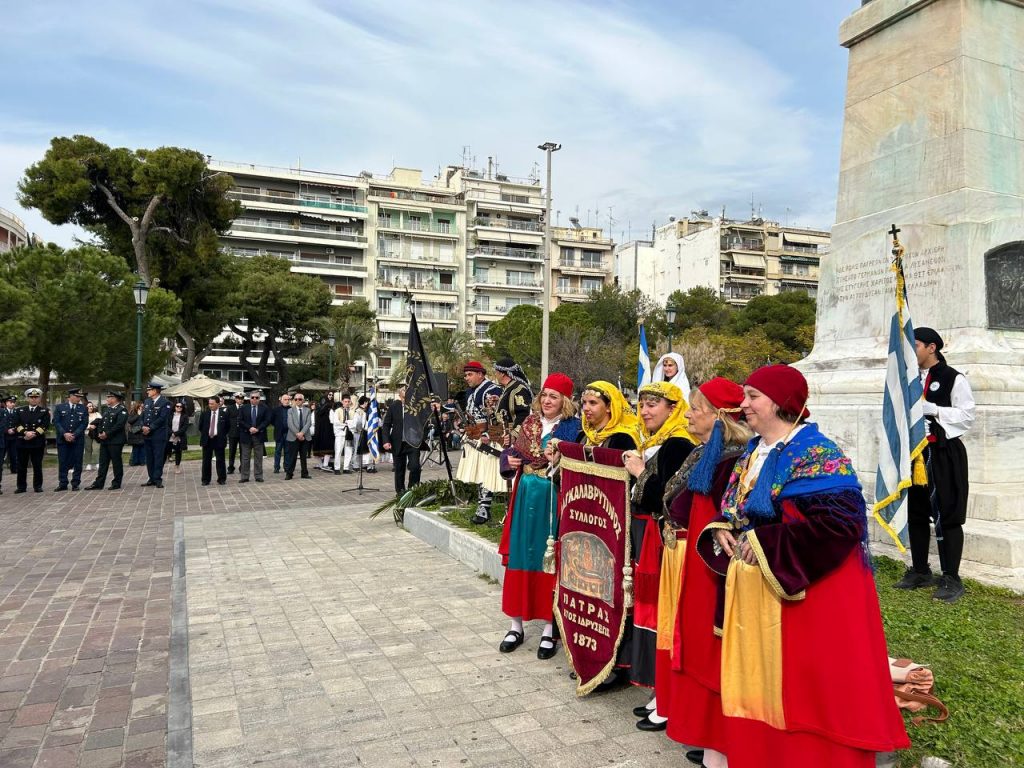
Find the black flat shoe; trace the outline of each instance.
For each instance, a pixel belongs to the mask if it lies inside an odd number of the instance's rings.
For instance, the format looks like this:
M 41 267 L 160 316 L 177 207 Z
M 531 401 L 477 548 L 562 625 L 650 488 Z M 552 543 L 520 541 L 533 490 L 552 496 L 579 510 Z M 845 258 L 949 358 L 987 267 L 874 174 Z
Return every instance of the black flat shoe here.
M 704 755 L 704 750 L 691 750 L 686 752 L 685 757 L 691 763 L 700 766 L 704 765 L 703 759 Z
M 649 709 L 645 704 L 640 706 L 636 707 L 632 710 L 633 715 L 638 718 L 646 718 L 653 710 Z
M 636 727 L 643 731 L 653 732 L 662 731 L 667 728 L 667 720 L 657 723 L 652 722 L 646 715 L 645 717 L 636 723 Z
M 524 641 L 524 633 L 512 630 L 509 630 L 506 634 L 505 638 L 499 646 L 499 651 L 502 653 L 510 653 L 520 646 Z
M 546 636 L 542 636 L 540 644 L 537 651 L 537 658 L 541 660 L 547 660 L 555 656 L 557 649 L 557 641 L 551 637 Z

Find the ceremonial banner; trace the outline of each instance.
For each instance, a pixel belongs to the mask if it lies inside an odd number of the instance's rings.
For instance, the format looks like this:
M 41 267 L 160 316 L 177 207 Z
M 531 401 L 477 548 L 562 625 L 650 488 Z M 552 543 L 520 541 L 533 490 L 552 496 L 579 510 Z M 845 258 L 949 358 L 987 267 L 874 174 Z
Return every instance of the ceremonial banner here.
M 559 443 L 561 479 L 559 497 L 559 557 L 557 567 L 554 613 L 569 660 L 577 675 L 577 696 L 586 696 L 612 673 L 627 618 L 627 595 L 623 583 L 624 568 L 629 564 L 630 540 L 630 522 L 628 498 L 629 476 L 622 463 L 622 451 L 588 447 L 563 441 Z

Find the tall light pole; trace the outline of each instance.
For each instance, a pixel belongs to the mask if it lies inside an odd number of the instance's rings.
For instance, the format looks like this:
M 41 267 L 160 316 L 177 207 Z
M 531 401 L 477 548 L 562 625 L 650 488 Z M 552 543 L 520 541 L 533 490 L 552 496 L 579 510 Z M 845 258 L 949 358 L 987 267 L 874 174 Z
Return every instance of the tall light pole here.
M 137 311 L 137 332 L 135 385 L 134 398 L 136 402 L 140 402 L 142 398 L 142 360 L 143 350 L 142 346 L 143 332 L 143 318 L 148 297 L 149 287 L 141 278 L 135 285 L 133 290 Z
M 549 141 L 537 147 L 546 153 L 546 206 L 544 226 L 543 285 L 542 329 L 541 372 L 541 383 L 547 378 L 549 365 L 549 335 L 551 292 L 551 201 L 552 153 L 561 149 L 561 144 Z
M 327 338 L 328 348 L 328 379 L 329 391 L 333 391 L 333 354 L 336 341 L 336 337 L 332 334 Z
M 671 305 L 667 305 L 665 312 L 666 318 L 668 325 L 668 352 L 672 353 L 672 333 L 677 314 L 677 308 Z

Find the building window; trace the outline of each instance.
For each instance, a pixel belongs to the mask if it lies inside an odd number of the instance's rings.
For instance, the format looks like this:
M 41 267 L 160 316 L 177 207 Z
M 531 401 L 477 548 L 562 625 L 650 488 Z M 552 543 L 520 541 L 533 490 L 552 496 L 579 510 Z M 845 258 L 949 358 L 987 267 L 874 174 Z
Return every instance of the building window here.
M 449 233 L 451 230 L 451 221 L 447 219 L 438 219 L 437 224 L 438 232 L 443 233 Z
M 529 271 L 517 271 L 509 270 L 507 273 L 507 282 L 509 285 L 522 286 L 532 286 L 534 282 L 533 272 Z
M 581 280 L 581 287 L 584 293 L 588 293 L 601 290 L 603 286 L 603 281 L 599 279 L 589 278 L 585 278 Z
M 389 316 L 392 314 L 392 298 L 382 298 L 378 297 L 378 314 Z
M 474 279 L 478 282 L 487 283 L 489 278 L 489 269 L 485 267 L 476 266 L 474 269 Z
M 486 295 L 479 295 L 476 300 L 477 309 L 481 311 L 490 311 L 490 297 Z
M 559 277 L 557 281 L 557 291 L 562 292 L 568 292 L 570 289 L 570 279 L 567 277 Z

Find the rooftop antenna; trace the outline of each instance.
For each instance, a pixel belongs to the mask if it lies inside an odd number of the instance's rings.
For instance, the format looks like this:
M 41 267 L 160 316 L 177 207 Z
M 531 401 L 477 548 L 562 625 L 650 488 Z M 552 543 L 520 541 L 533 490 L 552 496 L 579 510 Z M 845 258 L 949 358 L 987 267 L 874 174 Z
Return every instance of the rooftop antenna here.
M 494 161 L 493 156 L 488 156 L 487 179 L 492 179 L 493 177 L 494 165 Z
M 791 210 L 789 206 L 787 206 L 785 210 L 786 210 L 786 215 L 785 222 L 786 226 L 789 226 L 789 219 Z
M 755 210 L 754 195 L 755 194 L 751 193 L 751 219 L 752 221 L 755 217 Z
M 471 162 L 471 147 L 468 145 L 463 145 L 462 152 L 462 165 L 464 169 L 469 170 Z
M 611 233 L 615 224 L 618 223 L 613 217 L 613 210 L 614 206 L 608 206 L 608 227 L 609 233 Z M 620 237 L 621 239 L 621 232 Z
M 556 210 L 556 226 L 560 226 L 560 216 L 561 212 L 560 210 Z

